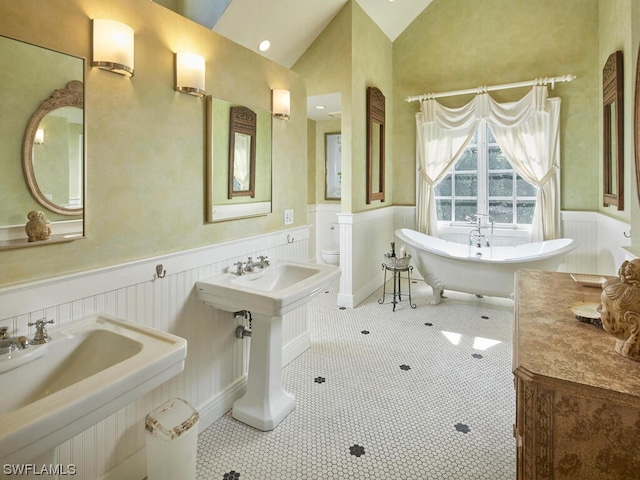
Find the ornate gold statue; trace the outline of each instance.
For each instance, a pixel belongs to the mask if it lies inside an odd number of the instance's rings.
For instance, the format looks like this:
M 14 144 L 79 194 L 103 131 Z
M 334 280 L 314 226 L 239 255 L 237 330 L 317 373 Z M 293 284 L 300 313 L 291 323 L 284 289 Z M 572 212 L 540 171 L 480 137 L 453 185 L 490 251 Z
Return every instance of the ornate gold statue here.
M 51 234 L 51 228 L 49 220 L 47 220 L 44 213 L 40 211 L 30 211 L 27 216 L 28 221 L 25 226 L 25 230 L 28 237 L 28 242 L 48 240 Z
M 611 279 L 604 283 L 601 298 L 601 303 L 598 308 L 601 315 L 603 328 L 617 339 L 615 349 L 618 354 L 640 362 L 640 258 L 635 260 L 623 262 L 618 272 L 618 278 Z

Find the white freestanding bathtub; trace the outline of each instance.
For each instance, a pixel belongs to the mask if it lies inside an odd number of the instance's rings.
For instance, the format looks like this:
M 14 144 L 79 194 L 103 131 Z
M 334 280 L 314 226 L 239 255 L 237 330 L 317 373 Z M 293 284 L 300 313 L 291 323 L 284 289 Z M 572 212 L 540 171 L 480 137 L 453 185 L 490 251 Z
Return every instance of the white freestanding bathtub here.
M 430 304 L 439 304 L 444 288 L 479 295 L 502 297 L 511 297 L 514 290 L 514 273 L 520 269 L 533 269 L 555 271 L 561 263 L 563 255 L 578 247 L 578 243 L 572 239 L 566 238 L 537 242 L 514 246 L 480 247 L 451 242 L 409 229 L 404 228 L 395 231 L 396 236 L 406 244 L 408 250 L 412 255 L 415 266 L 427 284 L 433 288 L 433 295 Z

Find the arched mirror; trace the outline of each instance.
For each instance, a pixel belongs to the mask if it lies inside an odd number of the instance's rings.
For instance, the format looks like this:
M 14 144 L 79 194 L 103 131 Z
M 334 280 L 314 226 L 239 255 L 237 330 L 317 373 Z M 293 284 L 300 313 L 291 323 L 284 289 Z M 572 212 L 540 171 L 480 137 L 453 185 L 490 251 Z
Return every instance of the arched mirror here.
M 367 125 L 366 130 L 367 144 L 366 148 L 367 158 L 367 192 L 366 203 L 369 204 L 373 201 L 377 200 L 384 201 L 385 171 L 385 98 L 381 91 L 375 87 L 367 87 Z
M 74 80 L 67 83 L 65 87 L 54 91 L 48 98 L 41 103 L 28 122 L 23 139 L 22 155 L 25 180 L 32 196 L 42 205 L 53 212 L 63 215 L 83 215 L 83 146 L 84 142 L 83 99 L 83 85 L 81 81 Z

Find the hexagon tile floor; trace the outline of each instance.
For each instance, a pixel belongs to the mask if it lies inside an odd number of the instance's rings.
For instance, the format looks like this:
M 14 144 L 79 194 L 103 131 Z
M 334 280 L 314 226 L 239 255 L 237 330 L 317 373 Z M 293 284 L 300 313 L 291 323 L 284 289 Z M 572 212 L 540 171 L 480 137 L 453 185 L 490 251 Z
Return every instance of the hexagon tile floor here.
M 336 291 L 322 294 L 310 303 L 311 347 L 283 369 L 283 386 L 296 397 L 296 409 L 272 432 L 260 432 L 233 419 L 229 412 L 198 436 L 197 479 L 262 480 L 396 479 L 427 480 L 498 480 L 515 478 L 516 449 L 512 431 L 515 415 L 515 397 L 511 367 L 511 338 L 513 302 L 507 299 L 485 298 L 449 291 L 441 305 L 428 305 L 431 289 L 421 282 L 412 284 L 414 311 L 404 298 L 393 312 L 387 295 L 387 304 L 379 304 L 381 289 L 354 309 L 339 309 L 336 305 Z

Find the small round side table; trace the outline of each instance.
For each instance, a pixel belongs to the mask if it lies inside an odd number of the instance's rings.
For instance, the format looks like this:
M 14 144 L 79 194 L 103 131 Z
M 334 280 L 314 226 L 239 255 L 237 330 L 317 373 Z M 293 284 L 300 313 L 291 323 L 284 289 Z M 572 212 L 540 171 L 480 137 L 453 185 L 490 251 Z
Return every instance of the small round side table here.
M 402 299 L 401 284 L 402 274 L 406 273 L 408 288 L 408 296 L 409 306 L 414 309 L 416 308 L 416 304 L 412 303 L 411 294 L 411 273 L 414 268 L 410 265 L 411 255 L 407 255 L 401 258 L 395 257 L 387 257 L 385 254 L 385 260 L 382 264 L 382 268 L 384 271 L 383 296 L 378 301 L 379 305 L 385 303 L 386 293 L 386 280 L 387 272 L 392 272 L 393 278 L 393 298 L 392 296 L 393 311 L 395 311 L 396 306 Z

